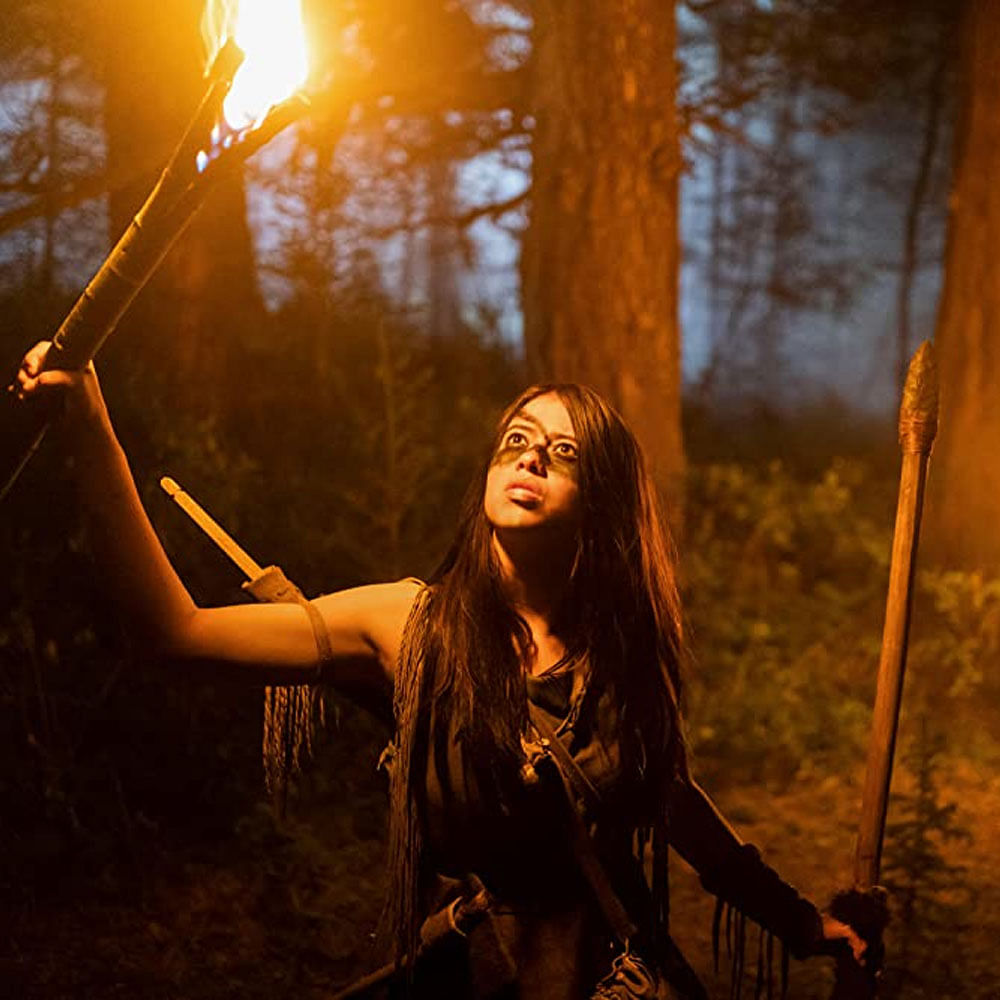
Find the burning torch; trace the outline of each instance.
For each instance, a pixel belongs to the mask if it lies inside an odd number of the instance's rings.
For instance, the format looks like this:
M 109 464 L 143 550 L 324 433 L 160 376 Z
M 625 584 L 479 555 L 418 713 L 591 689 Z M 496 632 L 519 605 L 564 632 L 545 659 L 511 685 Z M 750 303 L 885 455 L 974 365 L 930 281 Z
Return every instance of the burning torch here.
M 42 367 L 46 369 L 80 369 L 90 361 L 217 183 L 238 171 L 246 159 L 309 110 L 310 102 L 301 89 L 306 73 L 305 46 L 297 0 L 280 4 L 244 1 L 239 10 L 235 30 L 216 55 L 207 74 L 203 96 L 190 123 L 152 191 L 55 334 Z M 42 441 L 50 421 L 50 406 L 45 400 L 19 407 L 16 418 L 20 423 L 8 437 L 7 453 L 0 456 L 0 501 L 5 496 Z M 284 41 L 284 55 L 298 56 L 290 60 L 275 59 L 275 47 Z M 280 88 L 279 100 L 274 100 L 274 87 Z

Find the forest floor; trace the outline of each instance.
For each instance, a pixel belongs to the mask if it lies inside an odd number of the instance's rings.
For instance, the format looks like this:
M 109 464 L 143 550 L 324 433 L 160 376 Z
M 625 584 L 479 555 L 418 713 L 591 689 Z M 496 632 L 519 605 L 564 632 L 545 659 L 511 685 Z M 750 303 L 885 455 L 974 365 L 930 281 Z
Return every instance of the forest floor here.
M 127 998 L 131 1000 L 220 1000 L 224 997 L 322 1000 L 359 971 L 367 959 L 359 945 L 377 915 L 377 888 L 382 876 L 382 845 L 378 836 L 360 837 L 348 827 L 336 831 L 317 865 L 288 850 L 289 840 L 241 837 L 138 859 L 132 878 L 107 882 L 77 870 L 61 888 L 7 913 L 13 918 L 0 934 L 0 997 L 27 1000 Z M 1000 767 L 962 760 L 950 762 L 942 804 L 956 803 L 955 821 L 967 829 L 972 839 L 942 845 L 945 860 L 966 866 L 965 880 L 972 889 L 962 923 L 928 948 L 924 942 L 909 961 L 915 978 L 891 991 L 893 996 L 996 1000 L 1000 995 L 1000 973 L 994 961 L 995 942 L 1000 936 L 1000 888 L 995 877 L 997 836 L 1000 832 Z M 711 789 L 722 810 L 746 838 L 759 845 L 768 861 L 812 899 L 824 901 L 849 882 L 859 805 L 861 774 L 844 775 L 801 774 L 786 787 L 732 786 Z M 672 921 L 676 939 L 715 997 L 729 996 L 728 974 L 712 972 L 711 929 L 713 902 L 682 862 L 672 868 Z M 792 962 L 789 995 L 796 1000 L 828 997 L 832 979 L 831 960 Z M 890 971 L 901 955 L 902 944 L 891 931 L 888 940 Z M 756 969 L 756 934 L 748 935 L 748 969 Z M 914 779 L 900 769 L 895 782 L 904 789 Z

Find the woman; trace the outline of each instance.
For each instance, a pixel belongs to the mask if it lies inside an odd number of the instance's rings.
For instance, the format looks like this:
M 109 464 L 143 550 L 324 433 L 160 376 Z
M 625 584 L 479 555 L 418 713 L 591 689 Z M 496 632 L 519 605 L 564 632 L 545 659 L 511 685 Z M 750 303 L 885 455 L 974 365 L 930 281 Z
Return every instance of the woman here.
M 42 342 L 26 356 L 13 389 L 21 399 L 59 390 L 74 413 L 69 424 L 99 559 L 127 620 L 168 655 L 243 668 L 247 677 L 271 684 L 322 681 L 368 705 L 392 706 L 396 732 L 391 755 L 390 889 L 385 922 L 399 955 L 415 953 L 425 916 L 445 913 L 454 928 L 454 904 L 485 886 L 491 905 L 467 940 L 428 950 L 412 974 L 417 995 L 567 1000 L 594 995 L 626 996 L 606 911 L 580 853 L 590 852 L 639 930 L 637 948 L 653 966 L 667 954 L 666 848 L 668 841 L 699 872 L 706 887 L 780 937 L 800 957 L 846 941 L 858 960 L 866 947 L 850 927 L 816 911 L 742 843 L 689 775 L 679 713 L 682 634 L 673 565 L 639 447 L 619 416 L 593 391 L 571 384 L 526 390 L 503 414 L 486 468 L 468 493 L 455 544 L 427 586 L 411 579 L 329 594 L 312 602 L 315 612 L 284 604 L 198 609 L 171 567 L 147 519 L 108 417 L 92 366 L 83 372 L 39 371 L 47 345 Z M 590 798 L 583 803 L 590 846 L 573 848 L 572 787 L 546 733 L 563 744 Z M 653 855 L 651 887 L 642 876 L 645 853 Z

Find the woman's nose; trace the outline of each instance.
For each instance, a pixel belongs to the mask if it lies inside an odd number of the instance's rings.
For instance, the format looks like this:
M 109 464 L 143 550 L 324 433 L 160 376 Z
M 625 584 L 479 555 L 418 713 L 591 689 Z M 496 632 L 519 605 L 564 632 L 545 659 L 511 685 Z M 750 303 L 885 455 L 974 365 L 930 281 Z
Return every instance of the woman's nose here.
M 537 444 L 525 449 L 517 463 L 517 469 L 528 469 L 536 474 L 543 475 L 547 465 L 547 457 L 544 444 Z

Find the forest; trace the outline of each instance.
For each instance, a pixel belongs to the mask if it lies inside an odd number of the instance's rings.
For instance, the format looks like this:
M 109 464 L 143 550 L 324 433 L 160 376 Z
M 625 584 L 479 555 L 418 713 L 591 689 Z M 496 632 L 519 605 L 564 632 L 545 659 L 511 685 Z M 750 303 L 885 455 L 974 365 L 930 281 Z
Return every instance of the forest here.
M 177 570 L 199 605 L 247 602 L 241 573 L 161 490 L 161 477 L 172 476 L 263 566 L 277 564 L 309 596 L 432 572 L 450 544 L 461 502 L 504 406 L 530 383 L 577 380 L 601 391 L 632 426 L 647 456 L 676 541 L 691 656 L 683 700 L 695 773 L 742 835 L 819 906 L 851 882 L 886 600 L 901 461 L 897 422 L 906 366 L 922 341 L 934 342 L 941 410 L 929 471 L 881 877 L 891 905 L 881 998 L 1000 997 L 993 947 L 1000 914 L 993 850 L 1000 823 L 1000 262 L 1000 188 L 1000 0 L 302 0 L 312 110 L 217 185 L 99 352 L 100 381 L 145 504 Z M 75 462 L 58 421 L 0 505 L 3 610 L 0 637 L 0 996 L 15 998 L 327 998 L 375 965 L 370 944 L 385 889 L 386 780 L 375 766 L 391 733 L 356 704 L 324 689 L 324 725 L 281 810 L 265 789 L 261 749 L 264 690 L 151 656 L 107 597 L 75 498 Z M 25 0 L 6 9 L 0 48 L 0 353 L 6 385 L 29 346 L 52 336 L 150 191 L 197 105 L 215 43 L 207 28 L 231 0 Z M 712 970 L 712 899 L 680 861 L 671 865 L 671 931 L 715 998 L 730 995 L 726 969 Z M 817 958 L 791 964 L 790 998 L 829 997 L 834 964 Z M 9 446 L 12 399 L 1 400 L 0 443 Z

